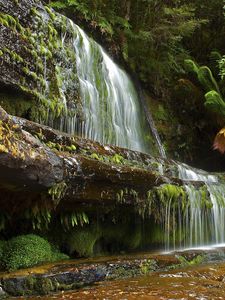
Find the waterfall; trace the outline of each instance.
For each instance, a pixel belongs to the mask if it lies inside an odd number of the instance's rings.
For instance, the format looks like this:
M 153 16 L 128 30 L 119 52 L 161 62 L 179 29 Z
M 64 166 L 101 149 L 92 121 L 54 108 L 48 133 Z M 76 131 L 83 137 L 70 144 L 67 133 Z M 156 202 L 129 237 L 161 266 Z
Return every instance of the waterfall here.
M 124 70 L 117 66 L 101 47 L 93 39 L 89 38 L 81 28 L 67 18 L 67 26 L 68 32 L 62 33 L 62 48 L 65 48 L 65 41 L 68 40 L 67 34 L 73 32 L 69 42 L 72 46 L 75 56 L 76 70 L 76 74 L 71 74 L 74 72 L 72 68 L 66 68 L 60 65 L 60 71 L 62 75 L 63 73 L 61 94 L 64 99 L 66 115 L 62 116 L 56 120 L 49 114 L 48 125 L 71 134 L 76 134 L 82 137 L 97 141 L 104 144 L 110 144 L 146 153 L 150 153 L 150 148 L 145 141 L 146 137 L 148 133 L 145 129 L 145 117 L 140 105 L 137 93 L 133 83 Z M 71 105 L 66 99 L 63 92 L 63 86 L 71 85 L 71 77 L 77 79 L 79 86 L 80 103 Z
M 68 55 L 73 58 L 73 65 L 71 61 L 64 63 L 59 59 L 56 63 L 56 78 L 61 87 L 59 91 L 65 112 L 56 118 L 54 114 L 48 113 L 48 125 L 71 134 L 77 134 L 83 137 L 105 144 L 110 144 L 143 152 L 149 153 L 150 149 L 146 141 L 147 131 L 145 127 L 145 112 L 142 110 L 137 92 L 131 80 L 125 72 L 113 62 L 100 45 L 86 35 L 84 31 L 70 20 L 66 18 L 66 30 L 61 32 L 60 51 L 59 58 Z M 166 249 L 173 249 L 223 243 L 225 242 L 225 228 L 224 224 L 225 212 L 225 185 L 221 184 L 218 176 L 209 174 L 201 170 L 197 170 L 186 165 L 174 162 L 177 167 L 173 175 L 184 181 L 183 188 L 187 197 L 187 206 L 179 200 L 175 207 L 171 197 L 165 204 L 162 211 L 164 220 L 165 239 Z M 149 124 L 156 139 L 161 157 L 165 157 L 165 153 L 151 115 L 147 114 Z M 74 100 L 68 100 L 67 95 L 71 89 L 77 89 L 79 96 Z M 159 161 L 158 168 L 159 175 L 164 175 L 164 166 Z M 46 87 L 49 88 L 47 81 Z
M 184 190 L 186 191 L 187 199 L 187 205 L 181 216 L 182 204 L 179 202 L 176 208 L 172 207 L 169 200 L 165 210 L 166 214 L 165 221 L 165 242 L 166 250 L 199 247 L 223 244 L 225 243 L 225 184 L 221 183 L 218 176 L 209 174 L 205 171 L 192 168 L 184 164 L 177 164 L 178 177 L 184 181 Z M 176 219 L 176 222 L 170 220 Z

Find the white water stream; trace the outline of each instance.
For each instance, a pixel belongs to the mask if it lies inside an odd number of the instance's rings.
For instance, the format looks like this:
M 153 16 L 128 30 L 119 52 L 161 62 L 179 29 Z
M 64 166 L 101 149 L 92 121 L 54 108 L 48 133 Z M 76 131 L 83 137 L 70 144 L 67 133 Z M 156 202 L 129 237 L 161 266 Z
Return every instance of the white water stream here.
M 71 74 L 74 69 L 63 70 L 63 66 L 59 66 L 64 75 L 62 89 L 62 96 L 64 95 L 63 90 L 63 86 L 71 85 L 71 75 L 78 79 L 80 100 L 80 108 L 78 113 L 71 115 L 70 110 L 71 103 L 67 103 L 67 99 L 64 100 L 66 115 L 61 116 L 57 122 L 53 119 L 49 118 L 48 123 L 51 126 L 71 134 L 77 134 L 82 137 L 97 141 L 104 144 L 110 144 L 147 153 L 151 152 L 145 141 L 148 132 L 144 129 L 145 117 L 140 105 L 137 93 L 133 83 L 124 70 L 116 65 L 99 44 L 87 36 L 85 32 L 78 26 L 68 19 L 69 32 L 74 34 L 70 38 L 70 43 L 75 54 L 76 74 Z M 69 42 L 65 33 L 62 37 L 62 44 Z
M 209 174 L 206 172 L 192 168 L 184 164 L 178 164 L 178 177 L 184 181 L 184 186 L 188 199 L 188 204 L 184 212 L 181 215 L 182 203 L 175 208 L 171 205 L 167 205 L 165 224 L 165 232 L 166 250 L 199 247 L 223 244 L 225 243 L 225 185 L 219 182 L 218 176 Z M 202 187 L 197 187 L 198 181 Z M 176 222 L 170 220 L 174 220 L 176 218 Z
M 147 132 L 144 128 L 144 110 L 142 111 L 138 96 L 132 81 L 124 71 L 113 62 L 100 45 L 86 35 L 84 31 L 67 18 L 67 30 L 61 35 L 62 45 L 62 54 L 66 55 L 66 49 L 70 44 L 70 49 L 75 57 L 74 61 L 75 65 L 64 66 L 60 63 L 56 66 L 61 76 L 62 85 L 60 89 L 60 93 L 64 107 L 65 115 L 60 117 L 56 120 L 49 115 L 48 125 L 73 134 L 77 134 L 83 137 L 98 141 L 104 144 L 111 144 L 143 152 L 150 153 L 149 147 L 145 141 Z M 217 175 L 210 175 L 203 171 L 192 168 L 184 164 L 177 164 L 177 176 L 184 181 L 184 186 L 188 199 L 188 204 L 184 213 L 181 202 L 176 208 L 170 199 L 166 205 L 165 217 L 165 243 L 168 250 L 174 248 L 199 247 L 212 244 L 220 244 L 225 242 L 225 185 L 220 183 Z M 65 91 L 69 88 L 79 89 L 80 103 L 68 103 Z M 152 119 L 149 120 L 158 144 L 162 145 Z M 196 187 L 197 181 L 203 183 L 203 189 Z M 161 156 L 166 157 L 162 147 L 160 151 Z M 163 176 L 163 167 L 159 167 L 159 172 Z

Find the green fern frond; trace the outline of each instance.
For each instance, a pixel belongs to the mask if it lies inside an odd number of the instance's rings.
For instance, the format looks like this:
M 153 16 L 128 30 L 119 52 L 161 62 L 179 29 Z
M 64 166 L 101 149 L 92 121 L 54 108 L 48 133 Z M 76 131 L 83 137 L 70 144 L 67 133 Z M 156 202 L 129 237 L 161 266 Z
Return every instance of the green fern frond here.
M 184 62 L 184 66 L 186 71 L 188 72 L 192 72 L 196 73 L 197 76 L 199 68 L 199 67 L 197 63 L 190 59 L 186 59 Z
M 210 59 L 213 63 L 217 63 L 222 59 L 222 55 L 217 51 L 212 51 L 210 54 Z
M 220 95 L 220 90 L 218 85 L 213 75 L 211 70 L 207 66 L 203 66 L 199 68 L 198 73 L 198 79 L 199 81 L 206 90 L 206 91 L 210 91 L 214 90 L 218 92 Z
M 205 103 L 204 103 L 207 108 L 217 113 L 221 114 L 225 116 L 225 103 L 222 98 L 220 94 L 217 91 L 213 90 L 205 94 L 205 99 L 206 99 Z

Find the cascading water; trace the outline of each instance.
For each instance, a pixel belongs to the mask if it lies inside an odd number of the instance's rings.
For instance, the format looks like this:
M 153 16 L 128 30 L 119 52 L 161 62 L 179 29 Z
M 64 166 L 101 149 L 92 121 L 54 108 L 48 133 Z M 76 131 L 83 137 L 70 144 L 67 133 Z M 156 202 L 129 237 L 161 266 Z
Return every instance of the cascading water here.
M 220 182 L 218 176 L 214 175 L 209 175 L 205 172 L 201 170 L 197 170 L 184 164 L 178 164 L 177 167 L 178 173 L 178 177 L 184 181 L 184 188 L 187 198 L 186 200 L 188 204 L 183 208 L 183 204 L 179 202 L 176 207 L 168 204 L 166 208 L 165 227 L 165 234 L 166 250 L 181 248 L 186 248 L 199 247 L 211 245 L 216 245 L 225 243 L 225 185 Z
M 59 92 L 64 108 L 64 115 L 56 116 L 49 113 L 47 122 L 50 126 L 72 134 L 77 134 L 83 137 L 98 141 L 104 144 L 111 144 L 143 152 L 150 153 L 149 148 L 144 141 L 147 134 L 144 128 L 144 113 L 141 109 L 137 93 L 132 82 L 123 70 L 114 63 L 99 45 L 87 36 L 84 31 L 65 17 L 66 30 L 61 32 L 60 51 L 59 56 L 66 56 L 69 50 L 70 60 L 63 64 L 60 59 L 56 63 L 56 77 L 59 87 Z M 164 208 L 165 242 L 167 249 L 200 246 L 216 243 L 223 243 L 225 239 L 224 219 L 225 215 L 225 186 L 220 183 L 217 176 L 209 175 L 205 172 L 191 168 L 183 164 L 177 164 L 177 171 L 175 175 L 184 181 L 184 189 L 186 197 L 186 205 L 181 201 L 175 204 L 170 197 Z M 79 97 L 74 101 L 68 101 L 67 95 L 71 89 L 79 90 Z M 153 120 L 150 117 L 149 122 L 159 146 L 161 145 Z M 159 165 L 159 173 L 163 176 L 163 165 Z M 160 151 L 161 156 L 166 157 L 162 147 Z M 46 88 L 50 89 L 47 78 L 46 79 Z M 47 19 L 45 14 L 42 20 Z M 70 64 L 72 59 L 74 63 Z
M 83 137 L 98 141 L 104 144 L 110 144 L 123 147 L 142 152 L 150 152 L 149 148 L 144 141 L 147 133 L 144 128 L 144 114 L 141 110 L 137 93 L 132 82 L 126 73 L 114 63 L 101 47 L 93 40 L 86 35 L 84 31 L 68 19 L 67 26 L 73 34 L 70 43 L 72 43 L 74 52 L 76 56 L 76 73 L 72 76 L 77 76 L 79 84 L 81 108 L 77 113 L 71 114 L 70 107 L 71 104 L 65 102 L 65 106 L 66 115 L 60 117 L 57 121 L 50 117 L 48 121 L 49 125 L 71 134 L 77 134 Z M 63 86 L 67 86 L 70 79 L 72 70 L 63 70 L 61 65 L 61 73 L 64 73 L 62 92 L 63 96 Z M 66 39 L 66 32 L 62 37 L 62 45 Z

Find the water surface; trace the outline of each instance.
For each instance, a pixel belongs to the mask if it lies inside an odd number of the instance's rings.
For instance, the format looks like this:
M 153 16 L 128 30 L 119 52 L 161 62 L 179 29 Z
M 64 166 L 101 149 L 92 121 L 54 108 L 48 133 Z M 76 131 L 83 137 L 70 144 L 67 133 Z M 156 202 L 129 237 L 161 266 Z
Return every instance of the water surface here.
M 131 300 L 138 299 L 161 300 L 171 300 L 175 299 L 186 300 L 192 299 L 203 300 L 214 300 L 225 299 L 225 262 L 219 262 L 198 266 L 193 266 L 175 270 L 171 270 L 166 272 L 158 272 L 145 276 L 127 279 L 104 282 L 101 282 L 94 285 L 77 291 L 67 292 L 63 292 L 51 296 L 33 297 L 31 299 L 41 299 L 45 300 L 50 299 L 75 299 L 90 300 L 94 299 L 107 300 L 115 299 L 122 300 L 128 299 Z

